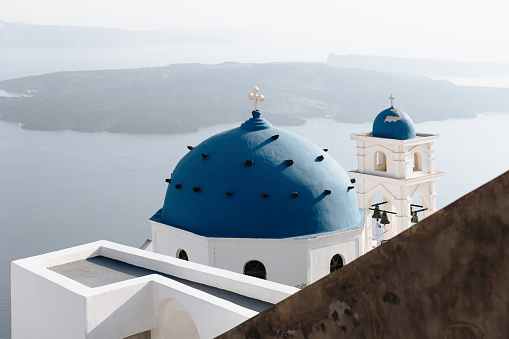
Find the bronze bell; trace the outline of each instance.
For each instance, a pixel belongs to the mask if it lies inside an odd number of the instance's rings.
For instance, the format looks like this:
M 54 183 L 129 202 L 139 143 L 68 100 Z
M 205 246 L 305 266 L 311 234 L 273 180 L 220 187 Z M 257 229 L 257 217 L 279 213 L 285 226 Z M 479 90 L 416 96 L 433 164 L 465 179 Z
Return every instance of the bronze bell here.
M 381 220 L 380 223 L 385 225 L 390 223 L 390 222 L 387 216 L 387 213 L 384 211 L 382 214 Z
M 411 221 L 412 223 L 416 223 L 419 222 L 418 215 L 417 217 L 417 212 L 412 211 L 412 216 Z
M 377 219 L 378 219 L 382 218 L 382 214 L 381 213 L 378 204 L 377 207 L 376 205 L 373 213 L 372 218 Z

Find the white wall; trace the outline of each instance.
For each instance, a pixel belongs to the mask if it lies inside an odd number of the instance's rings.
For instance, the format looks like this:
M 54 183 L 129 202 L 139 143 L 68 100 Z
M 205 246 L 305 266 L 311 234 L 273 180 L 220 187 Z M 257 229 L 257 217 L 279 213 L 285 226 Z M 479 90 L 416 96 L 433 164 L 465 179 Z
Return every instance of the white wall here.
M 395 153 L 396 149 L 393 145 L 382 145 L 374 143 L 367 142 L 363 142 L 358 146 L 360 147 L 359 151 L 363 151 L 363 155 L 362 164 L 364 167 L 363 171 L 370 174 L 390 177 L 394 177 L 399 175 L 397 166 L 396 168 L 395 164 L 397 159 L 398 161 L 397 153 Z M 377 152 L 381 152 L 385 154 L 386 164 L 386 170 L 382 171 L 376 170 L 375 155 Z
M 439 139 L 440 135 L 417 133 L 416 139 L 401 140 L 371 137 L 370 133 L 355 133 L 350 135 L 351 139 L 357 141 L 358 172 L 380 176 L 400 179 L 405 178 L 413 178 L 434 172 L 434 165 L 435 153 L 434 142 Z M 386 171 L 379 171 L 375 169 L 375 153 L 381 151 L 386 155 L 386 161 L 387 167 Z M 422 170 L 415 172 L 413 170 L 414 159 L 413 154 L 418 151 L 422 157 Z
M 57 281 L 53 281 L 33 271 L 31 267 L 24 267 L 23 263 L 13 262 L 11 266 L 11 301 L 12 339 L 49 338 L 71 338 L 75 339 L 86 338 L 85 325 L 85 297 L 70 290 L 61 287 Z
M 173 337 L 178 338 L 178 334 L 191 333 L 195 327 L 198 331 L 200 338 L 212 338 L 230 329 L 257 314 L 257 312 L 249 310 L 208 294 L 158 275 L 152 275 L 109 285 L 94 289 L 95 294 L 87 297 L 87 339 L 121 339 L 150 329 L 152 333 L 152 339 Z M 176 319 L 181 321 L 173 325 L 180 327 L 169 329 L 164 326 L 177 314 Z
M 91 289 L 92 295 L 88 296 L 86 302 L 87 318 L 87 339 L 99 339 L 103 338 L 120 339 L 155 328 L 156 326 L 156 315 L 152 298 L 152 290 L 147 277 L 143 277 L 122 282 Z
M 168 339 L 170 336 L 160 329 L 174 313 L 181 312 L 189 314 L 194 321 L 191 325 L 195 325 L 198 331 L 200 338 L 213 338 L 225 332 L 257 314 L 257 312 L 245 309 L 229 302 L 200 291 L 195 290 L 182 284 L 174 282 L 169 283 L 160 277 L 155 277 L 151 285 L 152 289 L 152 298 L 155 309 L 158 314 L 157 321 L 158 319 L 157 327 L 153 331 L 153 339 Z M 174 301 L 172 307 L 168 307 L 168 301 Z
M 295 286 L 306 281 L 307 270 L 306 263 L 306 255 L 307 249 L 305 245 L 300 243 L 281 240 L 241 239 L 222 239 L 219 241 L 213 239 L 210 246 L 214 248 L 214 263 L 216 267 L 229 270 L 238 273 L 243 274 L 244 265 L 249 261 L 254 260 L 262 262 L 265 267 L 267 274 L 267 280 L 273 281 L 291 286 Z
M 184 279 L 208 285 L 271 303 L 277 303 L 299 290 L 292 287 L 269 281 L 261 280 L 229 271 L 215 268 L 207 265 L 203 265 L 166 256 L 104 241 L 100 241 L 108 246 L 101 246 L 99 254 L 103 256 L 121 261 Z
M 150 221 L 152 229 L 153 252 L 162 254 L 176 258 L 178 249 L 184 249 L 186 252 L 190 261 L 210 266 L 208 254 L 208 243 L 207 238 L 195 235 L 189 232 L 174 228 L 170 228 L 163 224 L 157 223 L 159 222 Z
M 152 221 L 153 233 L 157 234 L 157 243 L 155 249 L 158 253 L 172 253 L 181 247 L 188 253 L 190 262 L 208 262 L 211 266 L 242 274 L 245 265 L 248 261 L 255 260 L 262 262 L 267 272 L 267 280 L 291 286 L 296 286 L 304 283 L 309 284 L 330 273 L 329 263 L 332 256 L 325 260 L 330 253 L 341 253 L 345 258 L 346 262 L 350 262 L 361 255 L 361 245 L 362 229 L 307 238 L 265 239 L 231 238 L 207 238 L 166 225 L 160 224 Z M 202 241 L 206 241 L 209 245 L 204 245 Z M 204 254 L 207 247 L 208 252 Z
M 208 285 L 275 304 L 299 290 L 294 288 L 190 262 L 105 241 L 99 242 L 12 262 L 12 310 L 13 338 L 18 339 L 44 338 L 61 339 L 99 338 L 120 339 L 150 330 L 157 336 L 167 338 L 169 334 L 179 335 L 195 327 L 201 338 L 215 337 L 258 313 L 157 274 L 149 275 L 94 288 L 88 287 L 48 269 L 49 267 L 100 255 L 184 279 Z M 183 331 L 168 333 L 164 327 L 170 317 L 181 324 Z M 160 306 L 169 300 L 174 300 L 183 306 L 178 310 Z
M 347 234 L 340 238 L 336 237 L 331 239 L 325 239 L 315 242 L 310 249 L 310 280 L 307 284 L 312 283 L 322 278 L 330 273 L 330 261 L 335 254 L 340 254 L 344 260 L 343 264 L 346 265 L 358 258 L 361 254 L 362 230 L 361 230 Z

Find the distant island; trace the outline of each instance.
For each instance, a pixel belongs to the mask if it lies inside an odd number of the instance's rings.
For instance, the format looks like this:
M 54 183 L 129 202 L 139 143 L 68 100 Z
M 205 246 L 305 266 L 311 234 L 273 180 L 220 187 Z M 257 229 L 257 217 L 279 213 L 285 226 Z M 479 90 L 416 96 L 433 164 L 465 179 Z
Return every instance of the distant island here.
M 73 48 L 98 47 L 144 46 L 158 44 L 222 44 L 231 43 L 249 37 L 250 33 L 222 27 L 202 29 L 187 29 L 179 28 L 163 30 L 137 31 L 120 29 L 93 27 L 47 25 L 38 25 L 23 23 L 11 23 L 0 20 L 0 48 Z
M 225 63 L 216 65 L 190 64 L 175 64 L 164 67 L 118 70 L 59 72 L 0 81 L 0 90 L 25 95 L 21 97 L 0 97 L 0 120 L 19 123 L 26 129 L 49 130 L 70 130 L 90 132 L 105 131 L 119 133 L 163 133 L 168 134 L 192 132 L 199 128 L 217 124 L 243 121 L 249 117 L 251 106 L 246 96 L 254 85 L 259 86 L 266 98 L 261 107 L 264 117 L 276 125 L 297 125 L 305 123 L 305 118 L 328 117 L 340 122 L 357 123 L 372 121 L 376 114 L 391 105 L 387 97 L 392 93 L 396 96 L 395 106 L 411 115 L 415 122 L 471 117 L 480 112 L 509 112 L 509 88 L 464 87 L 420 76 L 385 73 L 313 63 L 276 63 L 254 64 Z
M 215 61 L 206 61 L 207 57 L 201 58 L 203 63 L 218 63 L 224 61 L 222 57 L 226 51 L 232 51 L 254 45 L 250 42 L 258 36 L 248 31 L 223 27 L 192 28 L 181 28 L 141 31 L 95 27 L 40 25 L 19 22 L 13 23 L 0 20 L 0 80 L 43 74 L 59 71 L 122 69 L 155 66 L 163 66 L 185 60 L 193 60 L 194 55 L 205 54 L 213 49 L 222 56 Z

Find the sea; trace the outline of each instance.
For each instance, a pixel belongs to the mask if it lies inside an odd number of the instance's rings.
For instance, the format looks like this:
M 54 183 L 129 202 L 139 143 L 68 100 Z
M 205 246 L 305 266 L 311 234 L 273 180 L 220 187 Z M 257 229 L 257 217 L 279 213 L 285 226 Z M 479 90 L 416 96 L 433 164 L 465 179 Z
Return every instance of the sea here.
M 144 135 L 97 133 L 84 133 L 69 131 L 36 131 L 22 129 L 19 124 L 0 122 L 0 339 L 10 338 L 10 265 L 11 261 L 103 239 L 139 248 L 151 236 L 149 218 L 162 206 L 167 185 L 165 179 L 169 177 L 180 158 L 188 152 L 187 145 L 195 145 L 218 132 L 237 127 L 240 123 L 203 128 L 199 132 L 180 135 Z M 481 112 L 472 118 L 416 123 L 417 132 L 441 134 L 441 138 L 436 143 L 436 170 L 445 172 L 445 177 L 437 182 L 437 205 L 441 208 L 509 169 L 509 113 Z M 356 146 L 348 134 L 371 130 L 371 123 L 349 124 L 322 118 L 309 120 L 305 125 L 285 128 L 306 138 L 323 148 L 328 148 L 330 153 L 347 171 L 357 169 Z M 246 119 L 251 115 L 247 110 Z

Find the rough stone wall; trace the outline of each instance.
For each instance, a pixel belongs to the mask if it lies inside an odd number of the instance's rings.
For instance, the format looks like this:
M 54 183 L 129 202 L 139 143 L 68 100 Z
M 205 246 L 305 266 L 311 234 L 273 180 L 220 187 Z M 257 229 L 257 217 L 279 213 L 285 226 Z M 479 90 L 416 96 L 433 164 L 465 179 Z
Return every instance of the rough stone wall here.
M 509 171 L 463 197 L 353 262 L 225 333 L 217 338 L 455 338 L 509 338 Z

